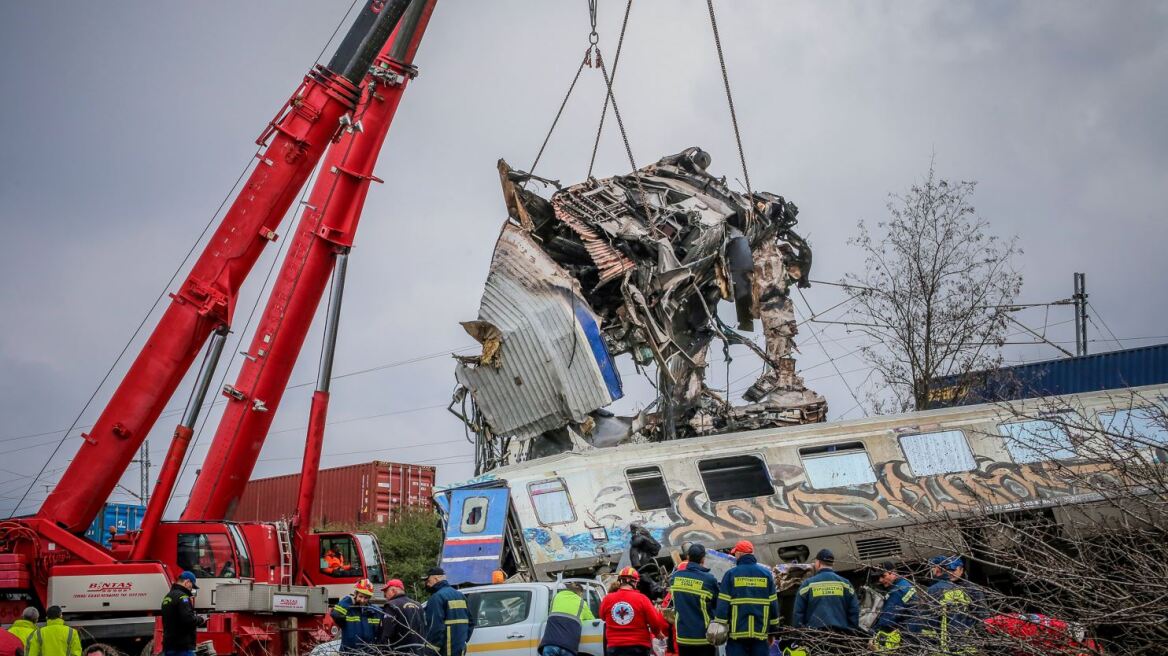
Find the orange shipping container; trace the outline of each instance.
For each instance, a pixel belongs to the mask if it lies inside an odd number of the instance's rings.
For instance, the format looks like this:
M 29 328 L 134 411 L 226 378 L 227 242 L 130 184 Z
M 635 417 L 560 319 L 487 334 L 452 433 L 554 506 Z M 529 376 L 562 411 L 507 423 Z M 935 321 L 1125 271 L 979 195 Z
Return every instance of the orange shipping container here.
M 367 463 L 320 470 L 313 506 L 312 527 L 373 524 L 386 525 L 405 508 L 430 509 L 436 468 L 432 466 L 375 461 Z M 237 521 L 276 521 L 289 519 L 295 510 L 300 480 L 300 473 L 250 480 L 230 519 Z

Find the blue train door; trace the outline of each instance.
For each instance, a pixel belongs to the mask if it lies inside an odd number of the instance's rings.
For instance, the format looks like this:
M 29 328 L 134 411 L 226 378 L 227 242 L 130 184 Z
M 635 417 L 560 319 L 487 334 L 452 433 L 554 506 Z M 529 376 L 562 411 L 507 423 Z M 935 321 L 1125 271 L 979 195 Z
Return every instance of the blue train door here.
M 509 490 L 504 488 L 454 490 L 450 492 L 449 511 L 441 559 L 441 563 L 451 584 L 490 584 L 493 570 L 499 569 L 503 551 L 505 529 L 509 506 Z

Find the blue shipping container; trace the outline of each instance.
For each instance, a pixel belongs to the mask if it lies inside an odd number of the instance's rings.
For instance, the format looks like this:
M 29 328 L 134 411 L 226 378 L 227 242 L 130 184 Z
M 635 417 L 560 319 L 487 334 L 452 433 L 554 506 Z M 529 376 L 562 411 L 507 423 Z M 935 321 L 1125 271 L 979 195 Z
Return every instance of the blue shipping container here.
M 106 503 L 85 534 L 88 539 L 100 543 L 107 548 L 111 546 L 111 527 L 116 528 L 116 533 L 121 534 L 140 528 L 141 521 L 144 515 L 145 507 L 141 505 L 120 503 Z
M 1150 346 L 1006 367 L 994 370 L 974 372 L 963 377 L 951 376 L 935 379 L 930 393 L 931 406 L 936 408 L 1013 400 L 1168 383 L 1168 343 Z

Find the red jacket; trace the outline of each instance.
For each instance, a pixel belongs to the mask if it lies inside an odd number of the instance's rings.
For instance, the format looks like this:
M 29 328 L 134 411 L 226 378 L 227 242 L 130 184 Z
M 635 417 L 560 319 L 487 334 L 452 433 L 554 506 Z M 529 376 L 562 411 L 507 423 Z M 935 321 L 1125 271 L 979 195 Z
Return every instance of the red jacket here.
M 20 639 L 3 628 L 0 628 L 0 656 L 19 656 L 24 654 L 24 646 Z
M 601 604 L 600 617 L 605 623 L 605 633 L 607 645 L 611 647 L 637 646 L 652 647 L 652 639 L 654 635 L 663 634 L 668 631 L 668 623 L 645 595 L 635 590 L 621 589 L 605 596 Z
M 984 623 L 989 634 L 1003 634 L 1018 640 L 1025 648 L 1017 650 L 1018 654 L 1032 653 L 1034 649 L 1039 649 L 1043 652 L 1062 654 L 1071 654 L 1080 649 L 1082 654 L 1098 653 L 1098 648 L 1093 640 L 1087 639 L 1080 643 L 1072 638 L 1070 628 L 1067 623 L 1061 620 L 1040 614 L 1022 614 L 1004 615 L 989 617 Z

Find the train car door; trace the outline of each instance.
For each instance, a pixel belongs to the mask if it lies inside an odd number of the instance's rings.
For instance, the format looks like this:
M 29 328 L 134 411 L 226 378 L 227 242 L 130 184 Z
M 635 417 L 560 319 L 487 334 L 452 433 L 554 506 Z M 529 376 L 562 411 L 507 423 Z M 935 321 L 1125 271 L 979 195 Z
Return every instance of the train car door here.
M 451 490 L 449 501 L 450 506 L 440 564 L 444 569 L 451 585 L 491 583 L 492 572 L 500 568 L 504 542 L 504 534 L 509 508 L 509 490 L 505 488 Z

